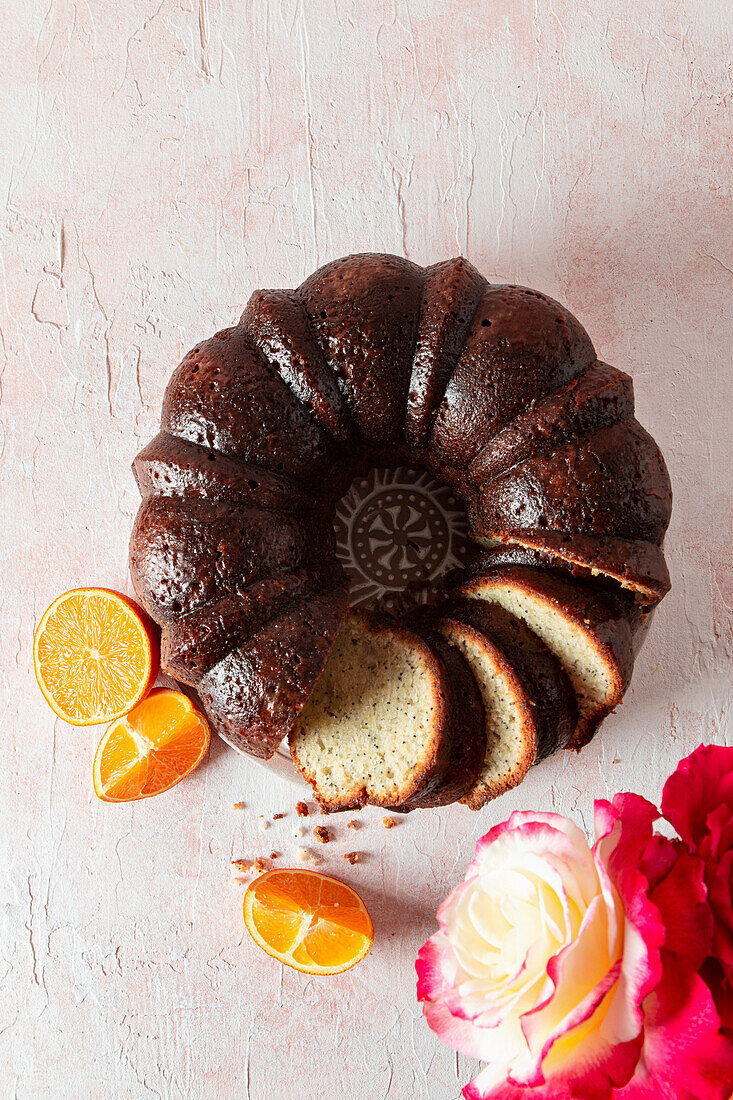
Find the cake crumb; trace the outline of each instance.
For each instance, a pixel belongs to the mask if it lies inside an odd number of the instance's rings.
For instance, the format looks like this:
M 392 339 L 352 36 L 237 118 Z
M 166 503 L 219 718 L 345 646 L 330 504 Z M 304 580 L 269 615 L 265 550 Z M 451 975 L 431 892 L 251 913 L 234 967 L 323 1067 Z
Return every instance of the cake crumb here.
M 300 800 L 295 806 L 296 812 L 299 817 L 309 817 L 309 809 L 306 803 Z
M 343 855 L 343 858 L 349 861 L 350 864 L 354 865 L 359 861 L 360 857 L 358 852 L 348 852 Z
M 297 827 L 293 829 L 293 836 L 296 838 L 302 838 L 305 834 L 305 829 L 302 827 Z
M 306 847 L 300 846 L 296 850 L 296 855 L 298 859 L 302 862 L 313 862 L 313 856 L 311 852 Z
M 395 819 L 386 816 L 382 819 L 383 821 L 383 825 L 385 829 L 390 829 L 395 827 L 397 823 Z
M 315 827 L 313 833 L 314 837 L 319 843 L 326 844 L 330 842 L 331 838 L 330 831 L 324 826 L 320 825 Z
M 232 811 L 240 811 L 246 809 L 246 803 L 242 801 L 238 801 L 232 805 Z
M 243 859 L 236 859 L 230 861 L 230 875 L 233 881 L 242 883 L 245 880 L 241 877 L 250 871 L 250 861 Z
M 257 874 L 261 873 L 267 869 L 267 861 L 259 856 L 254 862 L 254 869 Z
M 273 850 L 270 854 L 270 859 L 273 860 L 278 859 L 280 854 L 279 852 Z
M 287 816 L 286 813 L 278 813 L 273 815 L 273 820 L 279 820 L 284 818 Z
M 347 823 L 347 828 L 354 830 L 360 828 L 360 823 L 356 821 L 352 820 Z
M 270 826 L 270 822 L 260 815 L 258 823 L 258 826 L 261 831 L 266 831 Z

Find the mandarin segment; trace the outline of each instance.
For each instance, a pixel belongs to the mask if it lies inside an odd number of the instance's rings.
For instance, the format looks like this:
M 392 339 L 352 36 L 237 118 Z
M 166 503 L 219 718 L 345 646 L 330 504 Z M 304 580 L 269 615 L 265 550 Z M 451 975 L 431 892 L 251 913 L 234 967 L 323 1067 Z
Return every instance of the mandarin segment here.
M 94 762 L 94 784 L 97 795 L 101 800 L 118 802 L 150 797 L 169 789 L 194 770 L 205 756 L 210 740 L 210 730 L 205 718 L 182 693 L 166 689 L 156 689 L 128 714 L 112 723 L 99 744 Z
M 247 929 L 254 940 L 265 952 L 288 966 L 306 973 L 317 975 L 338 974 L 350 969 L 369 953 L 373 940 L 373 924 L 364 903 L 355 891 L 340 881 L 316 871 L 278 869 L 266 873 L 251 883 L 244 898 L 244 918 Z
M 111 721 L 127 712 L 147 694 L 158 672 L 158 646 L 155 630 L 150 620 L 131 600 L 119 593 L 104 589 L 78 589 L 62 594 L 44 613 L 34 638 L 34 667 L 39 686 L 51 708 L 63 719 L 74 725 L 88 725 Z

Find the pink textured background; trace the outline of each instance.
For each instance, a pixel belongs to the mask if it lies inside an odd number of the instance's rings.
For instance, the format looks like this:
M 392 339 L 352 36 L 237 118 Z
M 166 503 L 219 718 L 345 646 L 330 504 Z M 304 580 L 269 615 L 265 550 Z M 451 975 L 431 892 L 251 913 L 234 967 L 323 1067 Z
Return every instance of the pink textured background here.
M 592 796 L 632 786 L 655 800 L 673 763 L 702 739 L 730 740 L 731 570 L 732 125 L 731 27 L 724 2 L 642 0 L 633 5 L 558 0 L 554 5 L 472 0 L 251 0 L 6 1 L 0 14 L 3 221 L 0 284 L 2 551 L 0 563 L 2 716 L 0 870 L 0 1092 L 6 1097 L 328 1098 L 452 1100 L 473 1067 L 436 1043 L 415 1007 L 412 962 L 439 899 L 463 872 L 476 837 L 517 806 L 558 809 L 589 825 Z M 236 318 L 252 288 L 295 284 L 318 264 L 345 252 L 372 249 L 401 252 L 422 263 L 463 252 L 486 274 L 548 290 L 580 315 L 603 357 L 634 375 L 640 419 L 663 445 L 677 496 L 668 542 L 674 589 L 659 611 L 624 706 L 580 759 L 564 754 L 535 770 L 520 791 L 475 816 L 463 808 L 415 814 L 388 833 L 376 811 L 322 852 L 324 866 L 361 888 L 374 913 L 378 939 L 371 957 L 351 974 L 328 982 L 285 971 L 255 950 L 241 929 L 241 888 L 228 883 L 228 859 L 294 848 L 291 818 L 261 834 L 255 815 L 292 809 L 294 789 L 216 744 L 207 765 L 169 796 L 127 807 L 101 805 L 91 790 L 91 760 L 98 733 L 55 722 L 37 690 L 29 663 L 33 624 L 56 593 L 84 583 L 128 587 L 125 546 L 138 498 L 128 466 L 137 448 L 155 432 L 163 384 L 186 348 Z M 352 847 L 368 854 L 355 868 L 340 859 Z

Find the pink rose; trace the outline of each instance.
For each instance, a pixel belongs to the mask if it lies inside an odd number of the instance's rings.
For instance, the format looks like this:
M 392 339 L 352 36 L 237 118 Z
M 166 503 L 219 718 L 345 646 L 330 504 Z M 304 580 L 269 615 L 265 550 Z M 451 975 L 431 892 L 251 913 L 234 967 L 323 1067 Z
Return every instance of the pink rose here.
M 488 1064 L 463 1092 L 467 1100 L 724 1100 L 733 1089 L 733 1045 L 720 1035 L 720 1021 L 709 989 L 697 973 L 710 948 L 712 923 L 703 880 L 703 865 L 682 843 L 653 834 L 658 811 L 643 798 L 629 794 L 595 804 L 596 843 L 591 850 L 583 833 L 567 819 L 555 814 L 516 813 L 480 840 L 464 882 L 449 895 L 438 911 L 440 930 L 422 947 L 417 960 L 418 992 L 428 1023 L 445 1043 Z
M 708 972 L 715 986 L 717 978 L 716 1001 L 729 1027 L 733 1026 L 733 892 L 733 748 L 714 746 L 701 746 L 680 763 L 665 784 L 662 801 L 662 812 L 690 848 L 704 863 L 704 876 L 714 923 L 711 953 L 723 971 L 719 974 L 709 967 Z

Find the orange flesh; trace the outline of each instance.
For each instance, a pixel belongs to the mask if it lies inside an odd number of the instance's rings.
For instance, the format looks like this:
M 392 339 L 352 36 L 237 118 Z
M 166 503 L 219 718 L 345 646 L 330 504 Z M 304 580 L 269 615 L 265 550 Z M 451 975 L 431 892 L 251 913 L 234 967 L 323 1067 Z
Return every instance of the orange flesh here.
M 182 693 L 160 688 L 153 692 L 127 715 L 113 722 L 100 743 L 95 759 L 94 776 L 95 792 L 105 801 L 125 801 L 148 797 L 169 789 L 192 771 L 200 763 L 208 748 L 210 737 L 209 728 L 205 719 Z
M 339 881 L 314 871 L 277 869 L 264 874 L 249 886 L 244 903 L 244 918 L 247 929 L 261 948 L 285 964 L 310 974 L 335 974 L 350 969 L 367 954 L 373 941 L 373 925 L 367 910 L 356 892 Z
M 157 642 L 152 625 L 142 611 L 132 601 L 118 593 L 102 589 L 78 589 L 60 596 L 46 611 L 34 637 L 34 665 L 39 686 L 53 710 L 61 717 L 73 724 L 84 725 L 109 721 L 130 709 L 147 693 L 158 671 Z

